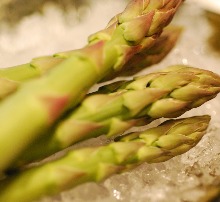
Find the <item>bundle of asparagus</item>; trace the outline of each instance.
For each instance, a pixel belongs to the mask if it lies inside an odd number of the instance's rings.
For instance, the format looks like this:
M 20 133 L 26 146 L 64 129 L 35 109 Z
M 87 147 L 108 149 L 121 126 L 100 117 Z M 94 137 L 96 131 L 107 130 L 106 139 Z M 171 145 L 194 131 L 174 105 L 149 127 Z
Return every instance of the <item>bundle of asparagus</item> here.
M 173 120 L 168 121 L 157 127 L 138 133 L 132 133 L 122 137 L 115 142 L 105 146 L 84 148 L 73 151 L 61 159 L 22 172 L 8 179 L 1 181 L 0 188 L 0 201 L 14 202 L 17 201 L 28 202 L 36 199 L 42 196 L 56 193 L 66 189 L 88 181 L 100 181 L 112 174 L 120 172 L 136 166 L 143 162 L 153 163 L 156 162 L 162 162 L 187 151 L 195 145 L 202 137 L 204 135 L 210 120 L 210 116 L 202 116 L 200 117 L 194 117 L 185 119 Z
M 8 168 L 13 161 L 24 151 L 26 147 L 38 137 L 45 134 L 50 128 L 64 113 L 78 104 L 82 99 L 92 85 L 101 80 L 109 73 L 120 70 L 127 61 L 134 55 L 151 47 L 155 40 L 160 34 L 165 26 L 169 24 L 182 0 L 153 1 L 133 0 L 128 5 L 125 10 L 110 21 L 107 28 L 89 37 L 89 44 L 82 49 L 67 53 L 60 53 L 53 57 L 49 57 L 53 64 L 56 63 L 55 67 L 41 78 L 34 79 L 21 85 L 18 90 L 6 99 L 3 100 L 0 105 L 0 153 L 4 154 L 0 160 L 0 173 Z M 57 64 L 57 58 L 66 58 L 63 61 Z M 30 117 L 32 117 L 31 124 L 26 124 Z M 59 80 L 64 76 L 66 78 L 61 81 Z M 43 63 L 47 63 L 46 59 Z
M 109 136 L 120 134 L 134 126 L 141 125 L 148 123 L 155 119 L 164 117 L 167 118 L 174 118 L 179 116 L 188 110 L 199 106 L 205 102 L 215 97 L 220 90 L 220 77 L 209 71 L 181 65 L 175 65 L 161 71 L 142 76 L 130 81 L 121 81 L 101 87 L 99 91 L 89 96 L 82 101 L 80 105 L 63 120 L 58 123 L 50 133 L 32 144 L 19 158 L 17 165 L 20 165 L 40 159 L 63 149 L 75 143 L 88 138 L 105 134 Z
M 30 146 L 29 150 L 26 150 L 22 158 L 20 157 L 19 161 L 23 160 L 23 163 L 41 157 L 41 158 L 60 150 L 80 140 L 105 133 L 109 135 L 117 134 L 135 125 L 140 125 L 144 123 L 149 122 L 156 118 L 163 117 L 176 117 L 193 107 L 197 107 L 215 96 L 220 90 L 220 77 L 213 73 L 205 70 L 179 65 L 172 66 L 162 71 L 139 77 L 132 81 L 122 81 L 103 86 L 100 90 L 103 94 L 96 93 L 89 96 L 74 110 L 70 117 L 59 123 L 55 131 L 52 135 L 42 139 Z M 152 143 L 151 146 L 156 145 L 161 148 L 170 149 L 175 147 L 174 145 L 178 144 L 177 152 L 172 152 L 172 156 L 160 152 L 155 160 L 145 159 L 148 162 L 158 162 L 166 160 L 173 156 L 180 154 L 188 150 L 195 145 L 182 137 L 183 133 L 182 129 L 189 132 L 188 127 L 195 126 L 195 131 L 199 131 L 197 126 L 201 124 L 201 119 L 209 120 L 206 115 L 203 117 L 186 119 L 181 127 L 178 128 L 178 135 L 174 135 L 167 139 L 163 138 L 158 141 L 157 138 L 160 132 L 172 131 L 169 124 L 164 127 L 160 127 L 148 130 L 147 134 L 150 134 L 145 141 Z M 8 198 L 9 192 L 13 193 L 17 186 L 17 180 L 20 185 L 27 176 L 26 171 L 18 177 L 14 177 L 16 185 L 9 185 L 10 188 L 6 188 L 4 200 L 11 201 L 15 200 Z M 47 172 L 52 172 L 51 169 L 43 169 L 48 165 L 43 165 L 41 172 L 41 167 L 36 167 L 36 175 L 47 174 Z M 132 140 L 144 141 L 138 139 L 139 135 L 135 133 L 122 138 L 120 141 Z M 30 191 L 29 197 L 37 197 L 39 193 L 34 181 L 33 183 L 34 189 Z M 14 198 L 21 198 L 22 201 L 31 200 L 27 196 L 18 189 L 18 193 L 22 195 L 15 195 Z M 46 194 L 49 190 L 47 183 L 50 183 L 45 180 L 46 186 L 41 182 L 43 192 L 39 194 Z M 79 162 L 76 160 L 67 158 L 67 160 L 59 160 L 59 162 Z M 130 150 L 120 144 L 121 150 L 127 154 Z M 35 179 L 35 174 L 31 177 L 24 182 L 32 182 L 32 177 Z M 85 164 L 86 168 L 93 170 L 91 164 Z M 10 178 L 3 182 L 2 186 L 10 182 Z M 86 152 L 85 157 L 90 159 L 93 163 L 92 159 Z M 153 155 L 148 149 L 145 155 Z M 201 136 L 199 135 L 197 140 L 193 143 L 197 143 Z M 59 169 L 54 161 L 55 166 L 54 169 Z M 101 170 L 93 168 L 97 173 Z M 82 162 L 88 162 L 83 157 Z M 36 195 L 31 193 L 36 189 Z M 93 157 L 99 162 L 100 158 Z M 189 124 L 191 120 L 194 120 L 192 124 Z M 69 178 L 77 184 L 78 180 L 76 182 L 71 178 Z M 24 190 L 28 194 L 29 190 Z M 92 150 L 88 149 L 89 153 Z M 129 147 L 133 146 L 129 144 Z M 106 174 L 112 174 L 111 172 Z M 81 182 L 81 176 L 79 181 Z
M 2 87 L 0 109 L 0 153 L 5 155 L 0 157 L 0 172 L 43 158 L 67 147 L 79 141 L 104 134 L 112 136 L 122 133 L 131 127 L 143 125 L 161 117 L 172 118 L 178 117 L 188 110 L 201 105 L 205 102 L 215 97 L 220 91 L 220 77 L 212 72 L 196 68 L 180 65 L 173 66 L 158 72 L 136 78 L 130 81 L 121 81 L 102 87 L 96 92 L 89 95 L 83 100 L 88 91 L 95 83 L 112 79 L 118 76 L 130 76 L 140 71 L 147 66 L 157 63 L 166 56 L 179 36 L 179 28 L 173 27 L 163 30 L 170 22 L 182 0 L 147 0 L 132 0 L 124 11 L 113 18 L 105 29 L 89 37 L 89 42 L 87 46 L 79 50 L 70 51 L 35 59 L 30 63 L 5 69 L 0 72 Z M 184 119 L 167 121 L 159 127 L 150 129 L 141 133 L 134 133 L 118 138 L 111 144 L 100 147 L 91 147 L 73 151 L 66 156 L 56 161 L 29 169 L 25 168 L 14 176 L 10 176 L 0 181 L 0 201 L 31 201 L 47 194 L 53 194 L 70 187 L 88 181 L 99 181 L 114 173 L 123 171 L 138 165 L 143 162 L 153 163 L 167 160 L 188 150 L 197 144 L 204 134 L 210 119 L 209 115 Z M 32 117 L 31 124 L 25 123 Z M 23 183 L 28 189 L 23 189 Z M 44 177 L 44 181 L 38 180 Z

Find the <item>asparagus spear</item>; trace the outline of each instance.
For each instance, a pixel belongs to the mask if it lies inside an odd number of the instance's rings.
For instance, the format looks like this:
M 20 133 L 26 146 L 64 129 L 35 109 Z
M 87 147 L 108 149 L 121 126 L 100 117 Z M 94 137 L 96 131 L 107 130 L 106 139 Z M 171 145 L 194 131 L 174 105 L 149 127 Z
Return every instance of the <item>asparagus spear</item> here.
M 60 63 L 63 59 L 59 58 L 49 57 L 51 56 L 45 56 L 47 57 L 34 58 L 30 64 L 25 64 L 13 67 L 0 69 L 0 99 L 1 99 L 9 95 L 17 90 L 21 82 L 30 79 L 41 76 L 42 75 L 54 66 L 55 66 Z
M 174 118 L 179 116 L 188 110 L 199 106 L 205 102 L 215 97 L 220 90 L 220 77 L 209 71 L 182 65 L 177 65 L 166 68 L 162 71 L 142 76 L 130 81 L 121 81 L 103 87 L 95 94 L 89 96 L 81 102 L 81 104 L 65 119 L 57 125 L 52 133 L 33 143 L 18 159 L 14 166 L 20 166 L 28 162 L 31 162 L 37 159 L 41 159 L 65 148 L 79 141 L 104 134 L 111 136 L 122 133 L 131 127 L 148 123 L 155 119 L 163 117 L 168 118 Z
M 17 201 L 28 202 L 45 195 L 51 195 L 85 182 L 92 181 L 100 181 L 115 173 L 121 172 L 134 167 L 144 162 L 152 163 L 157 162 L 162 162 L 187 151 L 196 145 L 205 133 L 210 119 L 209 115 L 184 119 L 174 120 L 168 121 L 159 126 L 140 133 L 133 133 L 120 138 L 118 141 L 105 146 L 83 148 L 71 152 L 63 158 L 25 171 L 2 181 L 0 187 L 0 201 L 14 202 Z
M 119 70 L 131 57 L 149 46 L 149 42 L 148 37 L 156 36 L 161 32 L 163 28 L 169 24 L 182 0 L 161 0 L 157 1 L 153 0 L 146 1 L 140 0 L 133 0 L 128 5 L 124 11 L 111 20 L 107 28 L 89 37 L 90 44 L 82 49 L 74 51 L 67 59 L 60 63 L 47 74 L 40 78 L 28 82 L 24 84 L 12 95 L 3 101 L 0 105 L 0 154 L 5 154 L 0 157 L 0 172 L 5 170 L 26 147 L 46 131 L 69 109 L 77 105 L 85 95 L 90 87 L 102 79 L 109 73 Z M 58 58 L 66 57 L 66 54 L 59 53 Z
M 113 79 L 117 77 L 128 76 L 132 76 L 137 73 L 145 69 L 145 68 L 158 63 L 164 59 L 170 52 L 175 45 L 180 36 L 182 29 L 181 27 L 171 26 L 167 26 L 164 30 L 160 37 L 154 41 L 154 43 L 152 47 L 137 54 L 129 60 L 121 70 L 110 75 L 104 78 L 104 81 L 107 81 Z
M 49 69 L 63 61 L 63 59 L 62 58 L 58 58 L 51 56 L 42 56 L 44 57 L 35 58 L 29 63 L 16 66 L 13 67 L 3 68 L 0 69 L 0 74 L 1 78 L 4 78 L 9 80 L 18 81 L 22 81 L 36 77 L 42 75 L 49 70 Z
M 16 91 L 19 85 L 19 82 L 7 79 L 8 78 L 0 78 L 0 99 L 1 99 Z
M 152 47 L 146 50 L 142 51 L 136 55 L 133 56 L 123 67 L 119 72 L 113 73 L 107 76 L 104 80 L 109 80 L 119 76 L 130 76 L 142 70 L 147 67 L 160 62 L 172 49 L 175 45 L 180 35 L 182 28 L 177 26 L 169 26 L 165 28 L 160 37 L 153 39 L 152 37 Z M 0 99 L 4 98 L 14 92 L 19 87 L 20 83 L 36 77 L 42 76 L 44 74 L 52 68 L 60 63 L 67 58 L 62 58 L 56 57 L 56 53 L 53 57 L 47 56 L 49 57 L 42 57 L 33 59 L 31 63 L 7 68 L 0 69 Z

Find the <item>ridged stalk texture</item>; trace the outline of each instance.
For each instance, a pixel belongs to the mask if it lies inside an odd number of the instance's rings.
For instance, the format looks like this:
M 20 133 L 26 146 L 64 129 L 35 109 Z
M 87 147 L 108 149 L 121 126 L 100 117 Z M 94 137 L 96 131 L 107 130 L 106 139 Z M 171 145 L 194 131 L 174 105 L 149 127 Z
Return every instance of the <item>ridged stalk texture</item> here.
M 133 0 L 128 5 L 124 11 L 111 20 L 107 28 L 89 37 L 89 45 L 81 49 L 75 51 L 65 60 L 57 65 L 41 78 L 34 79 L 24 84 L 12 95 L 3 101 L 0 105 L 0 154 L 2 154 L 0 161 L 0 172 L 8 168 L 10 165 L 23 150 L 38 137 L 42 135 L 69 109 L 77 105 L 82 99 L 90 88 L 93 85 L 105 77 L 108 73 L 119 70 L 133 55 L 148 47 L 148 37 L 160 34 L 163 28 L 169 24 L 182 0 L 158 0 L 160 1 L 150 0 L 146 1 L 142 0 Z M 67 56 L 61 53 L 56 56 L 60 58 Z
M 158 162 L 162 162 L 187 151 L 196 145 L 205 133 L 210 120 L 210 116 L 201 116 L 184 119 L 168 121 L 157 127 L 149 129 L 143 132 L 129 134 L 106 146 L 92 147 L 85 148 L 72 151 L 66 156 L 58 160 L 30 169 L 0 182 L 0 201 L 3 202 L 29 202 L 42 196 L 55 194 L 61 191 L 85 182 L 92 181 L 99 181 L 104 179 L 113 174 L 128 170 L 144 162 L 153 163 Z

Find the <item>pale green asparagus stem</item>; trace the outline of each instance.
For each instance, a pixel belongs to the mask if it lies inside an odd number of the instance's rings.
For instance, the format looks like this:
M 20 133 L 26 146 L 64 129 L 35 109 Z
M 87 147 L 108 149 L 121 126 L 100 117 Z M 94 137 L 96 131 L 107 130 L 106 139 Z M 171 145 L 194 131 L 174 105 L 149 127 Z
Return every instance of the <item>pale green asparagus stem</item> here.
M 104 79 L 105 81 L 114 78 L 118 76 L 130 76 L 142 70 L 147 67 L 160 62 L 172 49 L 175 45 L 180 35 L 182 28 L 175 26 L 168 26 L 162 33 L 160 37 L 152 37 L 152 42 L 151 40 L 152 45 L 149 49 L 142 51 L 136 55 L 133 56 L 123 67 L 119 72 L 113 72 Z M 44 74 L 52 68 L 67 59 L 65 58 L 60 58 L 55 56 L 51 57 L 42 57 L 33 59 L 31 63 L 18 66 L 0 69 L 0 99 L 4 98 L 14 92 L 19 87 L 20 83 L 36 77 L 42 76 Z M 70 55 L 70 51 L 68 54 Z
M 148 46 L 148 37 L 161 33 L 162 29 L 169 24 L 182 0 L 161 0 L 157 1 L 153 0 L 146 1 L 142 0 L 133 0 L 128 5 L 124 11 L 113 19 L 107 28 L 93 35 L 89 38 L 90 44 L 84 48 L 75 51 L 65 60 L 57 65 L 41 78 L 35 79 L 24 84 L 12 95 L 3 101 L 0 105 L 0 154 L 2 154 L 0 160 L 0 172 L 8 168 L 20 153 L 31 143 L 53 125 L 55 121 L 61 117 L 65 111 L 79 103 L 88 91 L 94 84 L 102 79 L 109 73 L 119 70 L 131 57 L 144 49 Z M 61 53 L 56 56 L 60 58 L 67 56 Z
M 0 78 L 4 78 L 9 80 L 18 81 L 22 81 L 26 80 L 43 75 L 46 72 L 54 66 L 58 64 L 64 60 L 62 58 L 58 58 L 51 56 L 46 56 L 44 57 L 34 58 L 30 63 L 17 66 L 5 68 L 0 68 Z
M 142 125 L 161 117 L 172 118 L 178 117 L 188 110 L 199 106 L 205 102 L 215 97 L 220 90 L 220 76 L 209 71 L 181 65 L 177 65 L 168 68 L 160 72 L 153 73 L 139 77 L 131 81 L 121 81 L 102 87 L 97 94 L 89 96 L 64 120 L 59 123 L 51 134 L 37 141 L 28 148 L 18 159 L 14 166 L 18 166 L 47 156 L 63 149 L 79 141 L 104 134 L 111 136 L 122 133 L 133 126 Z
M 14 92 L 18 89 L 22 81 L 26 81 L 33 78 L 41 76 L 51 68 L 56 65 L 60 63 L 63 59 L 51 57 L 49 55 L 48 57 L 44 57 L 38 58 L 33 59 L 32 63 L 28 64 L 25 64 L 13 67 L 0 69 L 0 99 L 4 98 Z
M 84 148 L 73 151 L 66 156 L 58 160 L 25 171 L 1 182 L 0 197 L 0 201 L 14 202 L 17 201 L 28 202 L 36 199 L 42 196 L 54 194 L 82 183 L 90 181 L 99 181 L 105 179 L 111 175 L 134 167 L 144 162 L 152 163 L 157 162 L 162 162 L 187 151 L 196 145 L 205 133 L 210 120 L 210 116 L 201 116 L 186 119 L 172 120 L 166 122 L 159 126 L 140 133 L 133 133 L 121 138 L 118 142 L 115 142 L 105 146 Z

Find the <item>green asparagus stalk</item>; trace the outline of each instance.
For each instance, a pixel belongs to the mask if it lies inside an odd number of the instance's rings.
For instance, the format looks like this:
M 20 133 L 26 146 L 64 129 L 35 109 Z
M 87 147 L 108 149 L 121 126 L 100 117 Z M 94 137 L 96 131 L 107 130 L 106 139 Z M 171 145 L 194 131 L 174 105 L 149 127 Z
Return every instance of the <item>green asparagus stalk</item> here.
M 210 119 L 209 115 L 184 119 L 174 120 L 168 121 L 157 127 L 149 129 L 143 132 L 128 134 L 127 136 L 121 137 L 118 141 L 105 146 L 83 148 L 71 152 L 63 158 L 22 172 L 10 178 L 0 182 L 0 201 L 14 202 L 17 201 L 28 202 L 37 199 L 42 196 L 51 195 L 85 182 L 92 181 L 99 181 L 104 179 L 115 173 L 121 172 L 134 167 L 144 162 L 153 163 L 158 162 L 162 162 L 187 151 L 196 145 L 205 133 Z
M 5 68 L 0 68 L 0 98 L 2 98 L 12 93 L 19 87 L 20 83 L 20 82 L 28 80 L 37 77 L 41 76 L 50 69 L 63 61 L 63 59 L 61 58 L 56 58 L 52 56 L 43 56 L 45 57 L 34 58 L 31 62 L 31 63 Z
M 110 137 L 124 132 L 134 126 L 146 124 L 158 118 L 164 117 L 167 118 L 174 118 L 179 116 L 191 109 L 199 106 L 205 102 L 215 97 L 220 90 L 220 76 L 209 71 L 182 65 L 176 65 L 163 70 L 163 71 L 142 76 L 130 81 L 122 81 L 101 87 L 98 93 L 91 95 L 84 99 L 78 107 L 66 118 L 58 123 L 54 130 L 48 135 L 34 142 L 18 159 L 16 163 L 14 163 L 14 167 L 18 167 L 30 162 L 46 157 L 71 145 L 82 140 L 105 134 Z
M 182 28 L 177 26 L 169 26 L 165 28 L 160 37 L 157 37 L 151 41 L 152 45 L 149 49 L 142 51 L 138 54 L 133 56 L 123 67 L 119 72 L 115 73 L 113 71 L 112 75 L 108 75 L 104 80 L 109 80 L 119 76 L 130 76 L 144 69 L 145 68 L 158 63 L 170 52 L 175 45 L 180 35 Z M 24 82 L 30 79 L 42 76 L 52 68 L 66 59 L 67 58 L 62 58 L 56 57 L 56 53 L 53 57 L 42 57 L 33 59 L 29 64 L 20 65 L 20 66 L 11 67 L 0 69 L 0 99 L 2 99 L 14 92 L 19 86 L 21 82 Z
M 13 67 L 0 69 L 0 99 L 4 98 L 14 92 L 18 89 L 21 82 L 24 81 L 37 77 L 41 76 L 50 69 L 60 63 L 64 59 L 47 56 L 49 57 L 42 57 L 33 59 L 31 63 L 29 64 L 25 64 Z
M 20 85 L 19 82 L 7 79 L 8 78 L 0 78 L 0 99 L 1 99 L 9 95 L 17 90 L 19 85 Z
M 0 157 L 0 172 L 8 168 L 10 165 L 25 149 L 29 145 L 38 137 L 42 135 L 67 111 L 78 104 L 93 85 L 102 79 L 109 73 L 119 70 L 133 55 L 147 48 L 149 44 L 148 37 L 156 36 L 161 32 L 163 28 L 169 24 L 182 1 L 183 0 L 161 0 L 157 1 L 153 0 L 146 1 L 140 0 L 133 0 L 128 5 L 124 11 L 111 20 L 107 28 L 89 37 L 89 45 L 79 50 L 74 51 L 67 59 L 57 65 L 41 78 L 35 79 L 24 84 L 14 93 L 6 99 L 0 105 L 0 154 L 5 154 Z M 57 57 L 61 58 L 66 57 L 65 54 L 60 53 Z
M 43 75 L 46 72 L 51 68 L 56 65 L 63 61 L 63 59 L 62 58 L 58 58 L 51 56 L 43 56 L 45 57 L 34 58 L 30 63 L 24 64 L 17 66 L 5 68 L 1 68 L 0 71 L 0 77 L 3 78 L 14 81 L 22 81 L 26 80 Z
M 167 27 L 166 27 L 161 35 L 158 39 L 156 39 L 152 47 L 137 54 L 129 60 L 121 70 L 112 74 L 103 79 L 106 81 L 113 79 L 117 77 L 132 76 L 152 65 L 156 64 L 160 62 L 168 55 L 175 45 L 180 37 L 181 31 L 182 33 L 182 29 L 181 27 L 173 26 L 169 26 Z

